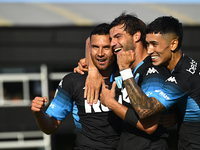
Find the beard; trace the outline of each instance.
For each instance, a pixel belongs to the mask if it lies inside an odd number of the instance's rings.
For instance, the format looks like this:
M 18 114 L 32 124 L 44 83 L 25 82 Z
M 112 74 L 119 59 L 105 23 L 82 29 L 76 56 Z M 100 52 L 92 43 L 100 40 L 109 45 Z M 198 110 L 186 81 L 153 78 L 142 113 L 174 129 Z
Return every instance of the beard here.
M 128 43 L 124 44 L 123 49 L 124 51 L 128 51 L 131 50 L 135 51 L 136 46 L 135 45 L 133 42 L 133 38 L 131 38 L 126 42 Z

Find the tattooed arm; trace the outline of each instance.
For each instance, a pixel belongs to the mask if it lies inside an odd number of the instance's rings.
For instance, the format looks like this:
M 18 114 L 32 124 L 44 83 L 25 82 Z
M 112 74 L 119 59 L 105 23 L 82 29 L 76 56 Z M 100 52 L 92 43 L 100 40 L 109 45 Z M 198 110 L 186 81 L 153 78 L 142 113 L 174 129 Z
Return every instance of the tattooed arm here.
M 129 96 L 129 98 L 133 107 L 138 114 L 141 119 L 157 113 L 165 110 L 165 108 L 156 98 L 152 97 L 148 97 L 141 89 L 137 84 L 135 81 L 135 80 L 131 75 L 133 76 L 130 68 L 131 64 L 132 66 L 138 63 L 135 58 L 136 57 L 134 52 L 131 50 L 127 51 L 121 50 L 121 51 L 117 53 L 117 61 L 122 78 L 123 78 L 122 71 L 129 69 L 130 77 L 128 74 L 127 76 L 127 71 L 126 71 L 123 73 L 125 77 L 123 80 L 123 82 L 125 86 Z
M 147 134 L 151 134 L 157 129 L 160 116 L 161 113 L 156 113 L 156 114 L 146 118 L 137 120 L 139 119 L 133 109 L 121 104 L 115 100 L 115 92 L 116 82 L 113 82 L 113 84 L 111 90 L 108 89 L 105 84 L 104 80 L 102 80 L 102 90 L 100 96 L 100 102 L 104 105 L 111 109 L 114 112 L 122 119 L 127 123 L 147 133 Z
M 166 110 L 165 109 L 165 108 L 156 98 L 152 97 L 148 97 L 141 89 L 137 84 L 135 81 L 134 77 L 127 79 L 124 81 L 123 82 L 125 86 L 129 96 L 129 98 L 133 107 L 138 114 L 140 118 L 145 118 L 149 116 L 158 112 Z

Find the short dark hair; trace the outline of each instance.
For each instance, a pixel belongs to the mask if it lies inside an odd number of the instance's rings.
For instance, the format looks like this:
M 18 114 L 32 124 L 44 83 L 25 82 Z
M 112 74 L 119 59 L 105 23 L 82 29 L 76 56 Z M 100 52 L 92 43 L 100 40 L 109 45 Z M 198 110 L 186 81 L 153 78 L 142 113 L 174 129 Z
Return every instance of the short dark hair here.
M 94 27 L 92 30 L 90 34 L 90 40 L 91 38 L 92 35 L 97 35 L 95 34 L 100 35 L 109 35 L 110 25 L 106 23 L 101 23 L 103 24 L 100 24 Z
M 124 11 L 120 16 L 114 19 L 115 20 L 111 22 L 110 27 L 111 28 L 112 28 L 116 26 L 125 24 L 124 25 L 124 31 L 125 31 L 131 35 L 133 35 L 138 31 L 142 32 L 141 33 L 141 37 L 139 41 L 142 41 L 144 47 L 146 47 L 146 35 L 145 31 L 146 29 L 146 25 L 143 21 L 136 17 L 136 15 L 130 14 L 126 14 Z
M 155 34 L 159 33 L 163 35 L 163 34 L 172 33 L 176 35 L 177 37 L 178 35 L 178 41 L 179 41 L 177 49 L 180 49 L 181 47 L 183 36 L 183 30 L 182 23 L 179 22 L 179 20 L 171 16 L 161 16 L 163 17 L 159 17 L 149 24 L 146 29 L 146 34 L 148 34 L 155 33 Z

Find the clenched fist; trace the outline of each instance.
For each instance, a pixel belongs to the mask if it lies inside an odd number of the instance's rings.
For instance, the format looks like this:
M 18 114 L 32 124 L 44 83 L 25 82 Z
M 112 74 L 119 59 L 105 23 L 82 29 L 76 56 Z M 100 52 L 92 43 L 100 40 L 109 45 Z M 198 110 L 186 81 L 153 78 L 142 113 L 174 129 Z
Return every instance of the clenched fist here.
M 116 53 L 117 57 L 117 63 L 119 67 L 120 71 L 122 71 L 122 70 L 130 68 L 132 64 L 135 60 L 135 52 L 133 50 L 129 50 L 127 51 L 121 50 L 120 52 Z
M 47 97 L 46 96 L 44 97 L 36 97 L 32 100 L 32 104 L 31 107 L 32 105 L 31 109 L 33 112 L 34 113 L 40 112 L 43 108 L 45 103 L 46 101 L 47 103 Z

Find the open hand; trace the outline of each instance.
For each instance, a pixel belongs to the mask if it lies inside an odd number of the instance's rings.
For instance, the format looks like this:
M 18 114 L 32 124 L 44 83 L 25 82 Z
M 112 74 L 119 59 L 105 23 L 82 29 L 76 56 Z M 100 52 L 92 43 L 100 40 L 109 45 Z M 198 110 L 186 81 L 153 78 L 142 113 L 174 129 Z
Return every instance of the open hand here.
M 111 90 L 109 90 L 107 85 L 106 85 L 104 80 L 102 80 L 102 90 L 100 96 L 100 101 L 103 105 L 109 107 L 109 109 L 111 104 L 112 106 L 112 101 L 114 100 L 115 102 L 115 93 L 116 83 L 115 81 L 113 82 Z

